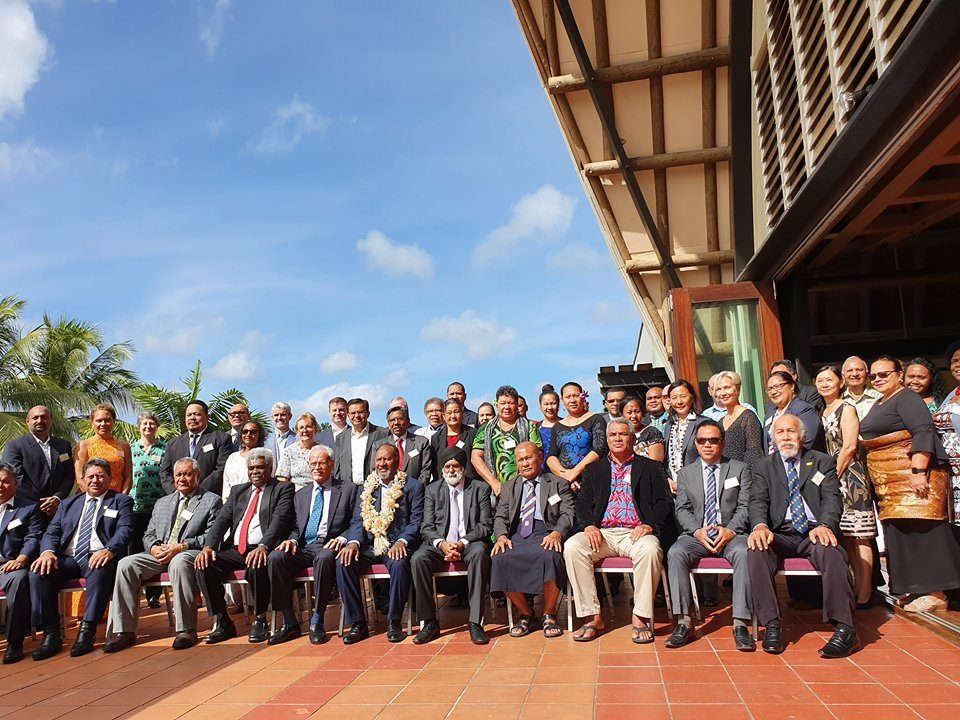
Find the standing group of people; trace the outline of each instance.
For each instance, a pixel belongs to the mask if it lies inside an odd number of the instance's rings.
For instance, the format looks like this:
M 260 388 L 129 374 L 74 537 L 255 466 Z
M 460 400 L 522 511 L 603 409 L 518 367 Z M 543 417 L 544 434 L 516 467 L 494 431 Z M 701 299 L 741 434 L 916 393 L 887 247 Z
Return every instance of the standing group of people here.
M 348 645 L 369 636 L 359 582 L 371 563 L 386 564 L 390 588 L 377 600 L 387 615 L 389 641 L 402 641 L 401 616 L 412 590 L 421 624 L 415 644 L 440 636 L 432 574 L 453 561 L 466 566 L 470 637 L 476 643 L 487 642 L 482 609 L 487 592 L 503 593 L 519 612 L 509 634 L 519 637 L 540 628 L 548 638 L 562 635 L 556 607 L 569 582 L 578 615 L 587 619 L 573 639 L 587 643 L 605 631 L 592 567 L 607 556 L 629 557 L 633 563 L 633 642 L 651 643 L 654 598 L 666 560 L 676 624 L 666 647 L 680 647 L 692 638 L 690 570 L 703 557 L 723 557 L 733 565 L 733 634 L 738 650 L 756 648 L 747 624 L 753 613 L 765 627 L 764 650 L 783 650 L 774 575 L 782 557 L 807 557 L 822 574 L 824 618 L 836 627 L 820 655 L 841 658 L 857 648 L 853 609 L 869 605 L 875 582 L 877 519 L 883 528 L 891 591 L 903 596 L 908 611 L 944 608 L 947 591 L 960 588 L 960 552 L 952 524 L 960 494 L 960 390 L 943 397 L 932 365 L 881 356 L 868 367 L 859 357 L 817 371 L 814 387 L 801 385 L 790 361 L 775 362 L 766 381 L 769 404 L 762 413 L 740 399 L 741 379 L 733 370 L 713 375 L 708 385 L 713 404 L 698 411 L 696 388 L 686 380 L 646 389 L 641 398 L 617 387 L 606 390 L 603 413 L 591 412 L 588 395 L 578 383 L 544 387 L 538 399 L 544 420 L 527 420 L 525 401 L 512 386 L 498 388 L 495 403 L 468 410 L 462 382 L 424 403 L 425 426 L 413 426 L 405 399 L 392 399 L 383 428 L 372 424 L 367 400 L 335 398 L 329 402 L 330 425 L 323 429 L 315 416 L 276 402 L 269 435 L 240 403 L 229 410 L 230 433 L 211 428 L 206 404 L 196 399 L 185 408 L 185 433 L 163 443 L 157 417 L 145 412 L 137 419 L 141 438 L 130 445 L 112 436 L 117 413 L 104 403 L 90 412 L 94 436 L 76 445 L 51 436 L 50 411 L 38 406 L 27 414 L 29 433 L 7 444 L 0 469 L 0 583 L 10 606 L 5 663 L 23 658 L 23 639 L 32 625 L 45 633 L 33 659 L 51 657 L 63 644 L 56 592 L 70 579 L 85 578 L 86 606 L 71 655 L 89 653 L 109 602 L 112 632 L 103 649 L 113 653 L 134 644 L 142 586 L 166 571 L 173 590 L 177 650 L 197 643 L 197 602 L 201 595 L 214 622 L 207 644 L 236 636 L 227 594 L 235 572 L 244 571 L 255 611 L 249 641 L 288 642 L 302 633 L 291 603 L 295 578 L 311 570 L 315 584 L 308 640 L 325 643 L 324 610 L 336 586 L 344 604 Z M 960 381 L 960 344 L 948 350 L 947 365 Z M 270 606 L 284 616 L 280 629 L 270 634 L 265 617 Z M 537 618 L 532 603 L 542 594 L 544 612 Z M 148 587 L 147 604 L 158 605 L 158 595 Z

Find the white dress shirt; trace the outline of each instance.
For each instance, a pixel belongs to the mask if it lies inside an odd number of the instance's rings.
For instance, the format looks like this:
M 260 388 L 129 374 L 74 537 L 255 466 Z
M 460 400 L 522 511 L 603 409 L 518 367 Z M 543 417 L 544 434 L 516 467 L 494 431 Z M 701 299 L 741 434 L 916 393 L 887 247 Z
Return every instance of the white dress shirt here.
M 50 444 L 50 439 L 49 435 L 46 441 L 42 441 L 36 436 L 31 433 L 44 455 L 44 457 L 48 466 L 48 469 L 52 468 L 52 448 Z
M 463 506 L 463 499 L 465 482 L 462 479 L 459 484 L 452 487 L 448 485 L 448 489 L 451 511 L 448 516 L 452 519 L 452 509 L 454 504 L 456 504 L 458 511 L 459 522 L 457 530 L 458 540 L 462 540 L 466 534 L 465 522 Z M 433 541 L 434 547 L 439 547 L 441 542 L 445 542 L 450 529 L 449 524 L 450 520 L 448 519 L 448 524 L 444 537 L 436 539 Z
M 103 495 L 95 498 L 96 502 L 93 510 L 94 516 L 89 549 L 91 555 L 105 547 L 97 532 L 97 519 L 102 510 Z M 74 557 L 80 528 L 88 511 L 88 499 L 92 497 L 88 495 L 83 502 L 83 508 L 79 517 L 76 529 L 67 547 L 64 552 L 64 556 Z
M 357 432 L 352 428 L 350 437 L 351 447 L 351 460 L 352 480 L 355 485 L 362 485 L 364 482 L 364 461 L 369 434 L 369 425 L 366 425 L 362 432 Z
M 251 519 L 247 535 L 247 546 L 250 548 L 259 545 L 263 536 L 260 520 L 260 509 L 264 494 L 262 488 L 257 501 L 256 509 Z M 233 541 L 235 547 L 239 547 L 240 535 L 243 525 L 242 519 L 246 514 L 256 494 L 256 488 L 252 486 L 250 499 L 241 517 L 241 522 L 237 527 L 234 533 Z

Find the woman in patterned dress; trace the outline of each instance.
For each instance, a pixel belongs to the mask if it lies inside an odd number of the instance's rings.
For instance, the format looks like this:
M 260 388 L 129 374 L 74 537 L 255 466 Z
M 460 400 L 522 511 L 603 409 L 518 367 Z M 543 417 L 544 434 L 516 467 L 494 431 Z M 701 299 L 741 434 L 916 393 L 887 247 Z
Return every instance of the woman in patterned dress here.
M 132 471 L 132 486 L 129 493 L 134 503 L 134 529 L 130 544 L 130 554 L 144 551 L 142 540 L 152 514 L 153 508 L 157 500 L 166 494 L 161 482 L 159 472 L 160 464 L 166 448 L 166 442 L 158 438 L 159 420 L 153 413 L 143 412 L 136 418 L 141 437 L 131 445 Z M 159 608 L 161 589 L 157 587 L 149 587 L 145 590 L 149 608 Z
M 858 605 L 865 606 L 872 596 L 873 562 L 872 539 L 878 535 L 871 488 L 860 456 L 858 442 L 860 422 L 855 408 L 842 400 L 843 382 L 840 370 L 833 366 L 823 366 L 815 376 L 815 385 L 825 404 L 822 420 L 828 453 L 836 459 L 837 471 L 843 503 L 843 511 L 840 521 L 842 540 L 854 573 L 854 588 Z
M 279 481 L 292 481 L 298 490 L 312 482 L 308 461 L 310 451 L 316 443 L 316 436 L 319 431 L 319 424 L 315 416 L 308 412 L 303 414 L 296 420 L 295 431 L 299 441 L 284 448 L 277 461 L 276 476 Z
M 634 445 L 634 453 L 663 464 L 665 458 L 664 439 L 662 433 L 652 424 L 644 424 L 643 419 L 645 417 L 643 400 L 635 396 L 626 396 L 621 404 L 621 410 L 624 417 L 631 423 L 635 438 Z
M 494 496 L 499 497 L 502 484 L 512 481 L 518 475 L 514 449 L 522 442 L 529 441 L 542 449 L 542 443 L 537 426 L 518 415 L 518 401 L 519 395 L 516 389 L 510 386 L 502 386 L 496 391 L 497 416 L 479 427 L 475 436 L 471 454 L 471 462 L 474 469 L 481 478 L 488 483 Z
M 596 461 L 606 453 L 605 421 L 602 415 L 590 412 L 585 402 L 587 397 L 580 385 L 575 382 L 566 382 L 561 389 L 561 398 L 568 415 L 553 426 L 547 466 L 553 474 L 566 480 L 574 492 L 578 491 L 580 476 L 586 467 Z
M 951 511 L 951 521 L 955 524 L 960 524 L 960 386 L 948 394 L 933 416 L 933 420 L 948 458 L 951 474 L 951 498 L 948 504 Z M 949 347 L 946 354 L 946 361 L 952 376 L 960 383 L 960 340 Z

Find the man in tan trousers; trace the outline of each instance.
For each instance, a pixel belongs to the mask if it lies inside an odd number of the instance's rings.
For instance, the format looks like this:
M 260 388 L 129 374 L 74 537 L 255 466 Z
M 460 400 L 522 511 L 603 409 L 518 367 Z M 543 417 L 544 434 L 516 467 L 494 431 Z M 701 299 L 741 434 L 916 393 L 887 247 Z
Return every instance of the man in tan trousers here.
M 633 451 L 634 435 L 629 421 L 617 417 L 608 423 L 606 432 L 609 454 L 587 467 L 582 476 L 581 489 L 576 501 L 576 534 L 566 542 L 564 553 L 567 574 L 571 583 L 578 617 L 590 617 L 574 636 L 574 641 L 591 641 L 601 634 L 605 627 L 597 594 L 593 565 L 597 561 L 614 556 L 629 557 L 633 564 L 634 597 L 632 638 L 635 643 L 644 644 L 654 640 L 648 624 L 653 614 L 654 597 L 661 574 L 663 554 L 659 537 L 673 529 L 673 503 L 666 475 L 659 463 L 637 455 Z

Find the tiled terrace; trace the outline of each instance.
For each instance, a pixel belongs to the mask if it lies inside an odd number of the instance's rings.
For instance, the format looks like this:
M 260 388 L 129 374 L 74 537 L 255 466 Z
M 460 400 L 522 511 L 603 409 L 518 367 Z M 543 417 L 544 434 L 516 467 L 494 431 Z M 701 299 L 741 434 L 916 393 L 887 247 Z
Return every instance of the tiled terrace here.
M 52 720 L 56 718 L 103 720 L 126 717 L 148 720 L 318 719 L 371 720 L 432 720 L 442 718 L 508 720 L 617 720 L 704 719 L 849 720 L 950 719 L 960 718 L 960 650 L 927 630 L 878 608 L 857 615 L 865 648 L 848 660 L 824 661 L 815 652 L 829 634 L 816 612 L 787 612 L 785 624 L 790 645 L 784 655 L 746 654 L 733 650 L 728 609 L 719 607 L 700 629 L 700 638 L 684 649 L 668 651 L 663 646 L 668 624 L 659 622 L 656 645 L 638 646 L 630 642 L 624 599 L 620 601 L 616 628 L 592 644 L 574 643 L 568 634 L 549 642 L 539 633 L 518 640 L 504 636 L 503 609 L 488 627 L 495 637 L 487 647 L 472 646 L 463 627 L 463 610 L 444 610 L 445 637 L 426 646 L 386 643 L 382 628 L 369 640 L 347 648 L 334 636 L 328 644 L 313 648 L 305 638 L 278 647 L 252 646 L 242 637 L 216 647 L 199 646 L 187 651 L 172 651 L 162 610 L 144 618 L 139 646 L 111 656 L 98 651 L 74 660 L 67 653 L 38 664 L 28 658 L 16 665 L 0 667 L 0 715 L 6 720 Z M 331 610 L 327 627 L 335 627 L 336 617 Z

